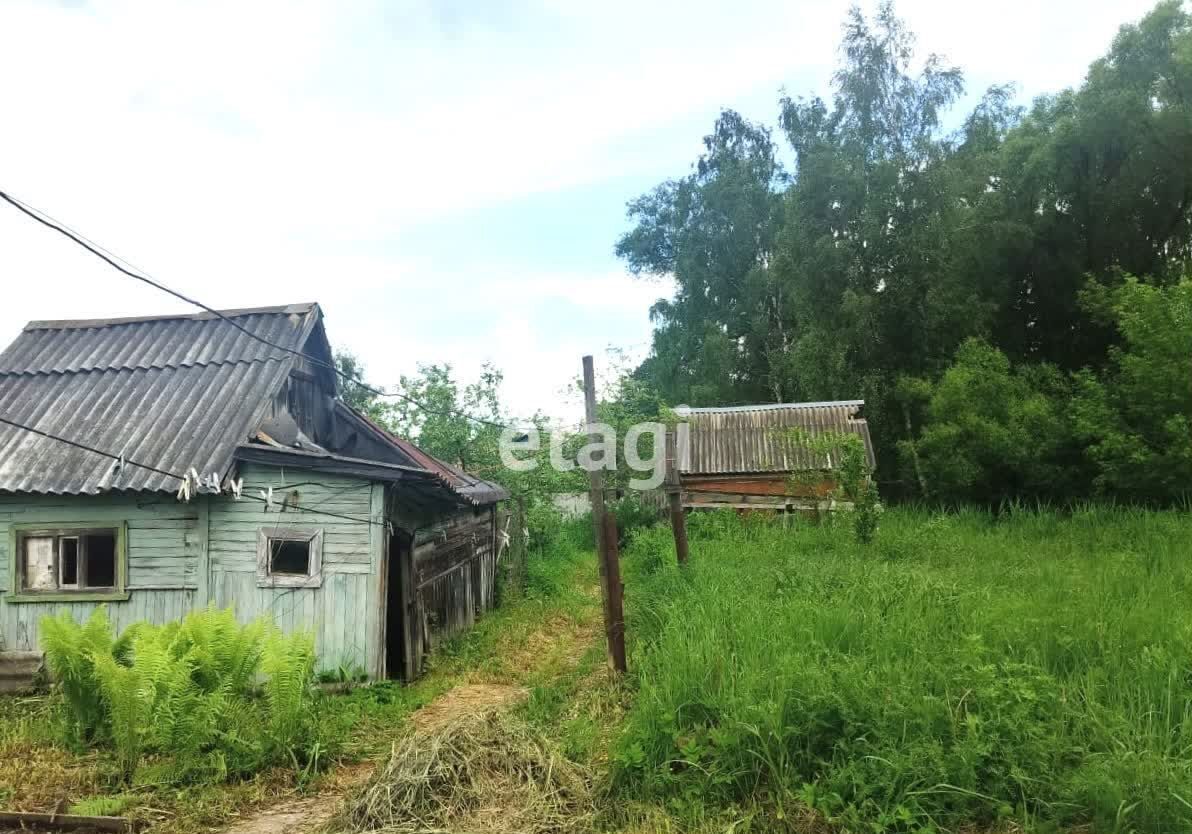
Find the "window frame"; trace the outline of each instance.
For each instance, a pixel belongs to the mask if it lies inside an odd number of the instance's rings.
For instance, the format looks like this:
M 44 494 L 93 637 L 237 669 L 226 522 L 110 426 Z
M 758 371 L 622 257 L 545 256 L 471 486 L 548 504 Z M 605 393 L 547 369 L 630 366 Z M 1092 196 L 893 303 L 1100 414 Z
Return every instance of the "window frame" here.
M 257 545 L 257 587 L 262 588 L 320 588 L 322 583 L 323 545 L 324 529 L 313 527 L 288 527 L 269 525 L 263 525 L 258 528 Z M 306 575 L 287 573 L 273 574 L 270 569 L 271 541 L 299 541 L 309 544 L 308 571 Z
M 12 523 L 9 529 L 9 586 L 5 601 L 11 603 L 59 601 L 96 602 L 129 600 L 127 585 L 127 521 L 92 521 Z M 51 537 L 55 538 L 53 573 L 55 582 L 61 582 L 60 538 L 77 538 L 80 542 L 76 567 L 76 580 L 82 580 L 84 573 L 84 560 L 82 556 L 82 537 L 89 533 L 115 533 L 114 572 L 115 585 L 109 588 L 91 588 L 77 585 L 65 588 L 38 590 L 24 587 L 26 563 L 24 557 L 23 541 L 27 538 Z

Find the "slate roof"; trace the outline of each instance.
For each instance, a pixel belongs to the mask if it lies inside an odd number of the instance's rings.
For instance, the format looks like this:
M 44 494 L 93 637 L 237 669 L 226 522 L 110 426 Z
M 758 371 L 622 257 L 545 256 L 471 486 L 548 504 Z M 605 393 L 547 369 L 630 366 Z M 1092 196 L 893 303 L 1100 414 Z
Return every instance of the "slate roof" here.
M 798 428 L 811 438 L 830 432 L 844 432 L 859 435 L 865 446 L 870 467 L 874 465 L 873 447 L 867 421 L 858 415 L 864 400 L 839 401 L 746 405 L 708 408 L 676 407 L 676 414 L 686 421 L 685 433 L 681 422 L 678 437 L 678 468 L 682 474 L 742 474 L 833 469 L 838 462 L 833 456 L 814 451 L 805 443 L 793 438 L 790 429 Z
M 7 419 L 171 472 L 228 473 L 243 446 L 255 432 L 298 358 L 287 350 L 303 351 L 323 318 L 317 303 L 222 311 L 238 324 L 279 347 L 267 345 L 212 314 L 63 321 L 33 321 L 0 356 L 0 415 Z M 0 423 L 0 492 L 59 494 L 95 494 L 111 490 L 176 491 L 180 480 L 129 464 L 117 473 L 113 459 Z M 501 487 L 462 474 L 408 443 L 384 434 L 393 446 L 413 459 L 412 479 L 440 481 L 443 495 L 453 494 L 467 503 L 488 503 L 508 496 Z
M 261 420 L 270 395 L 285 381 L 294 357 L 251 338 L 216 317 L 206 314 L 128 319 L 30 322 L 0 357 L 0 416 L 173 472 L 184 472 L 192 466 L 202 473 L 229 471 L 235 448 Z M 131 465 L 116 473 L 111 459 L 0 423 L 0 491 L 63 494 L 93 494 L 108 490 L 171 491 L 179 487 L 179 480 Z M 321 314 L 316 304 L 229 311 L 225 314 L 253 333 L 296 351 L 302 347 Z

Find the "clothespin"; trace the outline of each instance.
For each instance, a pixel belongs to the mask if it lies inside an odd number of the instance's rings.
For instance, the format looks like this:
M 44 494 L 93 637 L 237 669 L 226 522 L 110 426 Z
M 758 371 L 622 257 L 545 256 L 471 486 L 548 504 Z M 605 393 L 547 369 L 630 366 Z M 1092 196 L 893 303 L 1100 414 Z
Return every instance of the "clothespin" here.
M 233 496 L 234 500 L 238 501 L 242 498 L 243 478 L 237 478 L 233 479 L 229 478 L 227 484 L 228 489 L 230 490 Z
M 191 481 L 190 481 L 189 472 L 182 480 L 182 482 L 177 493 L 177 500 L 184 502 L 189 502 L 191 495 Z
M 272 511 L 274 503 L 273 493 L 274 491 L 272 485 L 266 490 L 259 490 L 259 494 L 266 504 L 266 512 Z

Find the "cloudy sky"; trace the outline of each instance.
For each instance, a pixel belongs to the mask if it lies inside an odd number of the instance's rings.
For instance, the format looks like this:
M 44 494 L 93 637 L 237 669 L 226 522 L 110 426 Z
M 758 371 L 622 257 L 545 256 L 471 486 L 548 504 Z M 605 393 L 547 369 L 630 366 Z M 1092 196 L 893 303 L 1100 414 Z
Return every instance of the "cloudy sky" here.
M 668 287 L 629 278 L 611 251 L 625 226 L 624 203 L 663 179 L 686 173 L 719 109 L 727 106 L 772 123 L 779 91 L 825 93 L 847 2 L 818 0 L 656 3 L 632 0 L 598 2 L 229 2 L 0 0 L 0 188 L 61 220 L 164 282 L 222 309 L 315 300 L 325 311 L 331 341 L 360 355 L 373 382 L 388 385 L 420 363 L 451 362 L 466 379 L 487 359 L 506 372 L 505 395 L 515 413 L 575 414 L 559 393 L 579 371 L 580 355 L 614 346 L 640 357 L 649 341 L 648 307 Z M 1022 98 L 1080 83 L 1089 62 L 1105 51 L 1119 24 L 1142 16 L 1152 4 L 1130 0 L 1011 0 L 990 4 L 904 0 L 897 5 L 927 51 L 941 52 L 964 68 L 973 93 L 995 82 L 1017 82 Z M 178 312 L 180 304 L 123 276 L 5 205 L 0 205 L 0 339 L 8 341 L 28 319 Z

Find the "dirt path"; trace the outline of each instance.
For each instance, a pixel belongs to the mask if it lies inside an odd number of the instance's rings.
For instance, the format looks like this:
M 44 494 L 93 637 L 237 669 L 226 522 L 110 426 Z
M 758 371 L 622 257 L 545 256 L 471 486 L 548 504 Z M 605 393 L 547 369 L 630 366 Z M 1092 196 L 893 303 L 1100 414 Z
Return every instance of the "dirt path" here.
M 568 669 L 577 666 L 593 640 L 598 628 L 593 622 L 578 622 L 559 614 L 542 622 L 514 652 L 511 658 L 518 679 L 516 683 L 465 682 L 451 688 L 417 711 L 410 718 L 412 726 L 420 730 L 430 729 L 466 715 L 510 708 L 528 697 L 529 690 L 520 684 L 548 668 Z M 367 782 L 378 764 L 371 761 L 338 768 L 331 777 L 328 787 L 317 795 L 283 802 L 239 821 L 224 830 L 222 834 L 310 834 L 328 821 L 339 808 L 345 796 Z

